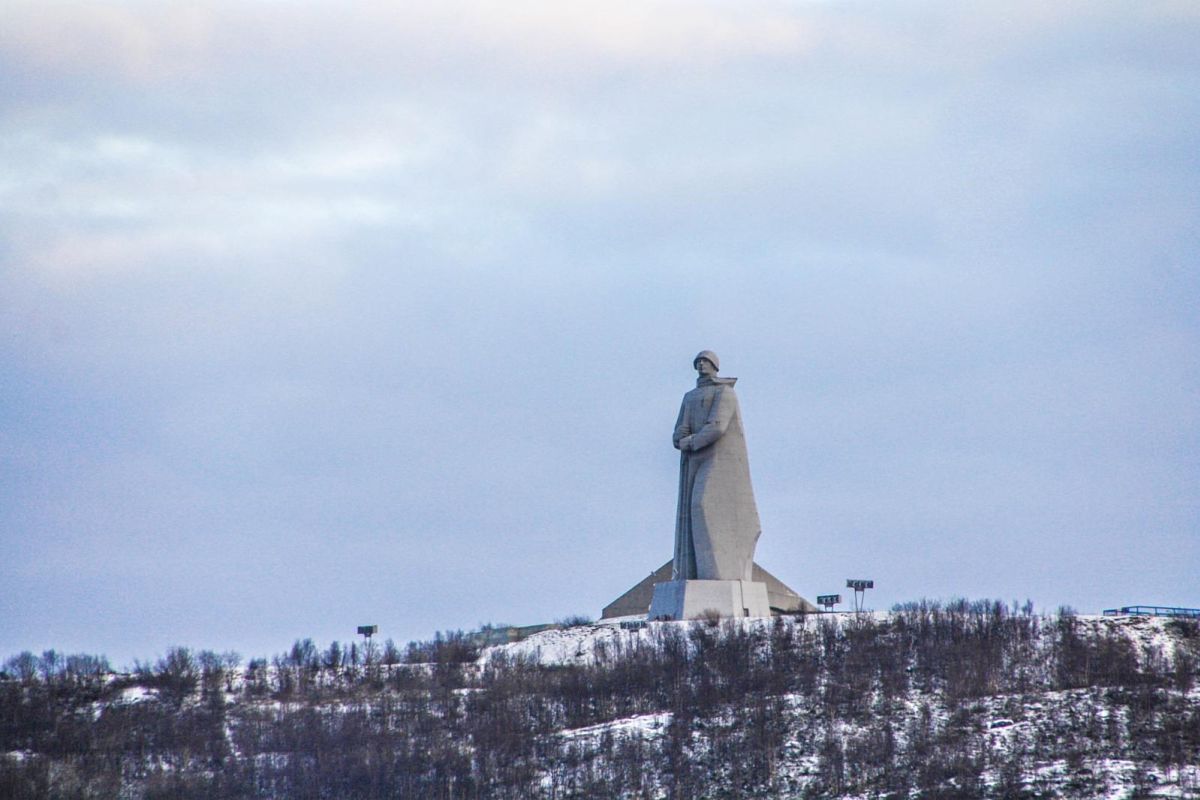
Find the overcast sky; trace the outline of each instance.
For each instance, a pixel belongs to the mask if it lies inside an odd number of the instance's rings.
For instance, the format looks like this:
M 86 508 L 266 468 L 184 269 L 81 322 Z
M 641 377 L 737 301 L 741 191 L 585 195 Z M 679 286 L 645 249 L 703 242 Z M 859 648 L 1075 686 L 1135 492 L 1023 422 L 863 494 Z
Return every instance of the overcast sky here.
M 1200 607 L 1200 3 L 1182 2 L 443 2 L 36 2 L 6 2 L 0 33 L 0 659 L 23 649 L 105 653 L 117 664 L 157 657 L 173 644 L 270 656 L 300 637 L 347 641 L 366 622 L 400 642 L 489 622 L 535 623 L 600 609 L 671 556 L 678 460 L 669 437 L 696 351 L 713 348 L 738 386 L 763 532 L 756 560 L 806 597 L 842 591 L 847 577 L 873 578 L 872 607 L 925 597 L 997 598 L 1090 612 L 1136 602 Z

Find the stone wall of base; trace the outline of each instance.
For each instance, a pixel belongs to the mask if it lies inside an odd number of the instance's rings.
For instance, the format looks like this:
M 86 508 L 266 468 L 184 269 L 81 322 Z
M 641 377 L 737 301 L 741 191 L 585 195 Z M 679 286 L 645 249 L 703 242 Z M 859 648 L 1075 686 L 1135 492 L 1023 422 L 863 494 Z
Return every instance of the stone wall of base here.
M 766 584 L 761 582 L 710 580 L 687 580 L 683 581 L 668 581 L 656 584 L 647 618 L 680 620 L 700 618 L 712 611 L 723 617 L 766 617 L 771 615 L 771 611 Z

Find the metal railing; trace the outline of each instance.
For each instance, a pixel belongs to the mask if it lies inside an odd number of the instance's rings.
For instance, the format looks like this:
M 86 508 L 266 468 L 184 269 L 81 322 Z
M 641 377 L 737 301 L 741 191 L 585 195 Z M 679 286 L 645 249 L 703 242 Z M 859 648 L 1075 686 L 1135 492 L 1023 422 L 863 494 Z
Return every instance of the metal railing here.
M 1114 609 L 1107 609 L 1102 612 L 1106 616 L 1158 616 L 1200 619 L 1200 609 L 1194 608 L 1137 605 L 1133 606 L 1126 606 Z

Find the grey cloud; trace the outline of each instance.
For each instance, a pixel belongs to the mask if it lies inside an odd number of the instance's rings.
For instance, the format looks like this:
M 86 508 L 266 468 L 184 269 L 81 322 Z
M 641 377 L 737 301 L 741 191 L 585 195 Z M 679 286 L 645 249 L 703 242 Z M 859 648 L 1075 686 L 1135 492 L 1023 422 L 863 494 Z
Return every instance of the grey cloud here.
M 676 461 L 667 436 L 696 349 L 713 347 L 739 382 L 764 533 L 761 562 L 808 594 L 834 590 L 852 572 L 873 572 L 881 605 L 930 593 L 1031 597 L 1045 606 L 1169 601 L 1200 605 L 1186 590 L 1200 560 L 1196 541 L 1197 369 L 1195 193 L 1199 131 L 1194 10 L 1188 4 L 921 5 L 817 3 L 787 7 L 705 5 L 682 25 L 674 5 L 536 6 L 496 27 L 473 4 L 437 12 L 363 4 L 358 18 L 320 6 L 235 5 L 87 7 L 67 21 L 65 6 L 25 6 L 0 38 L 0 60 L 13 80 L 0 123 L 0 374 L 5 386 L 3 545 L 17 556 L 0 567 L 1 647 L 92 649 L 142 659 L 177 641 L 264 654 L 298 636 L 346 639 L 351 625 L 374 620 L 397 639 L 491 619 L 530 621 L 597 609 L 669 555 Z

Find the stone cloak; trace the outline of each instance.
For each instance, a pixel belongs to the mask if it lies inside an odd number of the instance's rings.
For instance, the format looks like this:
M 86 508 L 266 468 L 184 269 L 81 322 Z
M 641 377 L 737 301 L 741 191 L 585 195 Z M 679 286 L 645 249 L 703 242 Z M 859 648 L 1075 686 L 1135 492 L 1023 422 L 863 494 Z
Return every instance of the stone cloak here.
M 691 436 L 691 450 L 681 450 L 680 479 L 672 580 L 718 580 L 749 581 L 753 579 L 753 555 L 761 528 L 750 479 L 747 451 L 738 402 L 733 386 L 736 379 L 700 377 L 695 388 L 684 395 L 672 440 L 677 449 L 684 437 Z

